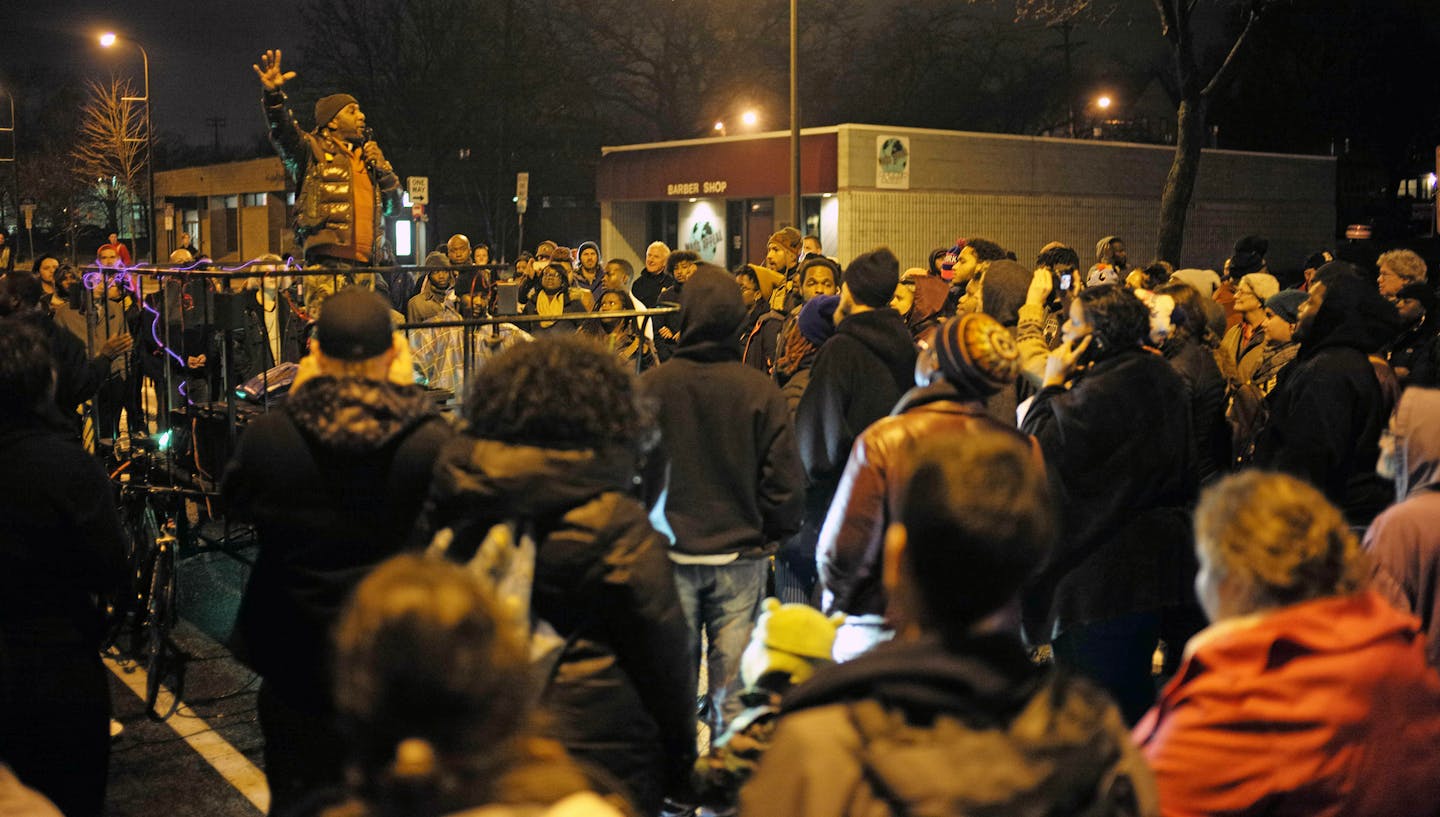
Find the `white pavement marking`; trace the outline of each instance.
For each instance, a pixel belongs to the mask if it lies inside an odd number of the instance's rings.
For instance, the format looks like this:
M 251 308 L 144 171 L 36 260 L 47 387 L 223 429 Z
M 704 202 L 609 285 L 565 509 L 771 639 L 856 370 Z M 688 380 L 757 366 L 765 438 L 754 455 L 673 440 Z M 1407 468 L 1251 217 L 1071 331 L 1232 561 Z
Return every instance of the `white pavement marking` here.
M 224 739 L 217 731 L 182 702 L 166 723 L 176 733 L 264 815 L 269 812 L 270 796 L 265 776 L 247 757 Z M 103 660 L 115 676 L 143 701 L 146 695 L 147 673 L 138 664 L 125 669 L 110 655 Z M 162 712 L 170 709 L 175 698 L 168 688 L 161 686 L 156 708 Z

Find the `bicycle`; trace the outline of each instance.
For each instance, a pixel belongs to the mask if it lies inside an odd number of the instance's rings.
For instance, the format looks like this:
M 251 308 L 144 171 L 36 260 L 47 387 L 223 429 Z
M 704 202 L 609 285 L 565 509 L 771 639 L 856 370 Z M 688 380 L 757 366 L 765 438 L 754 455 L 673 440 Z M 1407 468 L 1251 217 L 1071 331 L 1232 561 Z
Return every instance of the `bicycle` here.
M 176 564 L 179 544 L 187 524 L 184 506 L 184 498 L 204 493 L 189 489 L 150 484 L 156 464 L 154 442 L 139 440 L 127 459 L 110 474 L 118 486 L 120 516 L 127 540 L 127 559 L 131 584 L 126 596 L 109 605 L 111 625 L 109 642 L 146 670 L 146 717 L 163 722 L 178 709 L 182 695 L 188 654 L 175 641 L 172 633 L 176 622 Z M 158 709 L 161 687 L 170 689 L 172 697 L 164 713 Z

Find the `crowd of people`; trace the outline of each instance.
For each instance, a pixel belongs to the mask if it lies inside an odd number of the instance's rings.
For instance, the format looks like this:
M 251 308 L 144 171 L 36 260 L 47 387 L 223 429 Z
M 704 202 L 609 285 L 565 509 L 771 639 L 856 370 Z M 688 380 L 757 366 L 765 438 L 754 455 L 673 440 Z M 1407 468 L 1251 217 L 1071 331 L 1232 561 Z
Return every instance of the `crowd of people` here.
M 1425 261 L 1407 249 L 1379 254 L 1375 272 L 1322 250 L 1282 285 L 1262 237 L 1242 237 L 1219 271 L 1129 266 L 1121 239 L 1103 238 L 1088 270 L 1074 249 L 1054 241 L 1028 265 L 986 238 L 963 239 L 909 270 L 884 246 L 840 263 L 792 227 L 771 235 L 764 262 L 727 270 L 655 241 L 639 265 L 545 240 L 510 266 L 457 233 L 415 270 L 327 267 L 320 276 L 268 255 L 240 278 L 140 284 L 111 240 L 85 278 L 50 255 L 0 278 L 0 442 L 9 526 L 0 536 L 0 761 L 71 816 L 102 813 L 109 704 L 98 655 L 99 605 L 124 587 L 123 540 L 104 469 L 84 448 L 80 408 L 110 435 L 150 433 L 164 419 L 137 399 L 140 381 L 181 381 L 176 400 L 193 402 L 222 343 L 237 363 L 225 388 L 280 363 L 296 367 L 286 396 L 247 427 L 219 485 L 227 516 L 254 524 L 260 549 L 240 607 L 236 654 L 262 677 L 258 708 L 273 814 L 444 814 L 483 804 L 599 814 L 971 813 L 982 808 L 1064 814 L 1431 813 L 1440 808 L 1440 623 L 1434 565 L 1439 561 L 1440 349 Z M 238 299 L 240 319 L 212 325 L 192 302 L 192 284 Z M 437 382 L 459 392 L 458 417 L 442 412 Z M 38 725 L 65 698 L 64 729 Z M 198 260 L 179 250 L 171 264 L 190 271 Z
M 1038 249 L 1033 261 L 983 236 L 960 239 L 908 269 L 887 247 L 832 260 L 816 237 L 786 226 L 768 237 L 763 262 L 727 269 L 656 240 L 639 259 L 605 258 L 599 243 L 543 241 L 508 263 L 456 233 L 412 269 L 392 265 L 380 225 L 399 181 L 349 94 L 322 96 L 310 131 L 288 110 L 279 51 L 256 64 L 271 138 L 297 190 L 297 262 L 264 255 L 235 273 L 211 275 L 192 246 L 176 249 L 166 270 L 132 274 L 128 248 L 113 235 L 80 270 L 46 255 L 0 281 L 0 491 L 10 523 L 0 535 L 0 790 L 31 786 L 71 817 L 103 813 L 109 702 L 98 651 L 104 600 L 124 591 L 123 539 L 105 471 L 89 452 L 170 426 L 207 402 L 240 393 L 274 407 L 248 423 L 218 482 L 226 517 L 254 525 L 259 550 L 238 615 L 236 654 L 262 678 L 257 707 L 274 815 L 443 815 L 488 806 L 503 814 L 972 814 L 1440 814 L 1439 531 L 1440 317 L 1424 259 L 1405 248 L 1362 259 L 1319 249 L 1294 273 L 1272 266 L 1264 237 L 1242 236 L 1218 270 L 1132 265 L 1122 237 L 1103 236 L 1090 259 L 1058 240 Z

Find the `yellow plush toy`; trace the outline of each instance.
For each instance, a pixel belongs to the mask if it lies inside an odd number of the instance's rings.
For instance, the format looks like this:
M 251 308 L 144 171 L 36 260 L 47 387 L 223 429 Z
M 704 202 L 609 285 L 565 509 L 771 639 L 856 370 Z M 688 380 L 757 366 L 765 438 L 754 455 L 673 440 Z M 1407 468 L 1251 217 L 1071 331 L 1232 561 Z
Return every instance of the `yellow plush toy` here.
M 791 686 L 800 684 L 813 675 L 817 667 L 831 663 L 831 652 L 836 630 L 844 620 L 843 613 L 828 617 L 809 605 L 795 603 L 783 604 L 775 598 L 767 598 L 741 659 L 741 676 L 747 688 L 761 686 L 761 678 L 774 673 L 785 673 Z

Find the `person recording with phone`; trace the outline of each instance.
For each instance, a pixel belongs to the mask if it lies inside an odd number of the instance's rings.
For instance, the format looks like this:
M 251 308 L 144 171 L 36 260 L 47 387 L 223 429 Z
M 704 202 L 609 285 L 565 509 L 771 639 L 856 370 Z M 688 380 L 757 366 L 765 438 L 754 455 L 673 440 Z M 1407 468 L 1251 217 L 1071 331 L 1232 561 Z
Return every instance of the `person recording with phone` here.
M 281 50 L 267 50 L 254 69 L 264 89 L 262 101 L 271 140 L 297 190 L 294 224 L 297 244 L 303 247 L 306 263 L 338 269 L 370 265 L 385 247 L 382 219 L 394 209 L 395 197 L 388 194 L 399 189 L 399 179 L 376 142 L 356 99 L 347 93 L 334 94 L 320 98 L 315 105 L 315 130 L 305 131 L 287 106 L 283 85 L 296 77 L 295 72 L 281 69 Z M 383 277 L 373 277 L 376 284 L 384 288 Z M 357 283 L 366 284 L 372 279 L 368 275 Z
M 1063 341 L 1049 356 L 1041 388 L 1019 426 L 1037 439 L 1060 490 L 1061 545 L 1031 584 L 1025 597 L 1024 622 L 1030 644 L 1052 643 L 1056 664 L 1092 678 L 1111 693 L 1129 722 L 1137 720 L 1155 699 L 1151 662 L 1159 638 L 1181 645 L 1189 634 L 1181 630 L 1195 601 L 1191 587 L 1195 567 L 1190 548 L 1189 512 L 1199 488 L 1187 385 L 1166 359 L 1144 348 L 1150 332 L 1150 311 L 1131 291 L 1113 283 L 1085 288 L 1072 300 L 1062 332 Z M 1042 268 L 1034 278 L 1045 281 L 1050 274 Z

